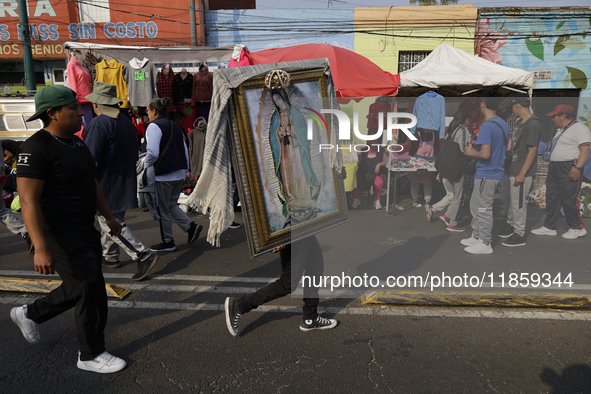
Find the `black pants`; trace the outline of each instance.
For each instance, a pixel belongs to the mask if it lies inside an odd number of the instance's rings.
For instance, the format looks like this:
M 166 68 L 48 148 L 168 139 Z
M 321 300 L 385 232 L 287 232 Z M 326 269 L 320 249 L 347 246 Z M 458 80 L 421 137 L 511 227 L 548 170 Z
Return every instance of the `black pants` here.
M 48 245 L 55 261 L 56 270 L 63 282 L 60 286 L 52 291 L 44 297 L 27 306 L 29 318 L 40 324 L 74 307 L 77 335 L 81 350 L 81 360 L 85 361 L 90 360 L 105 351 L 104 329 L 107 321 L 107 297 L 101 265 L 102 248 L 100 242 L 100 233 L 93 227 L 82 231 L 53 234 L 46 234 Z
M 581 177 L 576 181 L 569 179 L 568 175 L 573 165 L 572 161 L 566 162 L 550 162 L 546 182 L 546 216 L 544 226 L 552 230 L 556 230 L 556 222 L 560 213 L 561 206 L 563 208 L 567 224 L 571 229 L 580 229 L 584 227 L 580 214 L 579 208 L 580 202 L 578 198 L 581 184 Z
M 287 295 L 297 288 L 297 286 L 304 272 L 308 275 L 313 276 L 322 275 L 324 268 L 323 263 L 322 250 L 315 236 L 312 236 L 287 246 L 281 253 L 281 259 L 282 273 L 279 279 L 263 287 L 252 294 L 242 297 L 237 300 L 238 310 L 241 313 L 246 313 L 257 307 L 270 301 Z M 318 293 L 318 289 L 314 287 L 305 287 L 304 292 L 303 320 L 314 319 L 318 316 L 317 307 L 319 302 Z

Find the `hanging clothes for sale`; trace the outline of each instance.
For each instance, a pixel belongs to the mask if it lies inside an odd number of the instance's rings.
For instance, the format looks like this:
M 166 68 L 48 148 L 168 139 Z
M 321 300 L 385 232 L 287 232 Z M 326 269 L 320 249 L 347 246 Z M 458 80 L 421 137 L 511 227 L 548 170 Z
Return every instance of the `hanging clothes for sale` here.
M 173 102 L 173 88 L 174 80 L 175 76 L 170 65 L 168 64 L 164 64 L 161 70 L 158 74 L 157 91 L 158 97 L 160 98 L 169 97 Z
M 77 58 L 72 55 L 68 63 L 66 71 L 68 76 L 68 87 L 76 93 L 79 103 L 83 104 L 90 102 L 85 97 L 92 93 L 91 78 L 87 70 L 79 63 Z
M 371 104 L 369 108 L 368 121 L 367 126 L 369 135 L 375 134 L 379 127 L 379 114 L 382 113 L 382 117 L 383 121 L 382 125 L 384 130 L 386 129 L 387 121 L 387 113 L 391 112 L 392 108 L 390 103 L 385 100 L 390 100 L 389 96 L 384 98 L 380 97 L 377 98 L 375 103 Z
M 193 75 L 183 68 L 180 73 L 175 75 L 173 81 L 173 101 L 174 105 L 179 105 L 184 103 L 186 99 L 190 101 L 192 96 L 193 82 Z
M 212 97 L 213 89 L 213 74 L 209 72 L 207 64 L 202 63 L 199 68 L 198 72 L 194 74 L 193 79 L 193 87 L 191 99 L 191 105 L 195 107 L 198 103 L 205 102 L 210 102 Z
M 140 60 L 134 57 L 124 69 L 123 73 L 127 84 L 128 98 L 132 106 L 142 107 L 146 107 L 149 101 L 157 97 L 156 87 L 158 71 L 151 60 L 147 58 Z
M 469 120 L 468 127 L 469 131 L 473 134 L 478 130 L 484 121 L 484 115 L 480 109 L 480 105 L 481 101 L 475 98 L 470 98 L 472 99 L 467 99 L 460 104 L 459 109 L 462 110 L 466 110 L 469 114 Z
M 131 106 L 128 100 L 128 94 L 127 85 L 124 78 L 123 73 L 124 66 L 115 60 L 106 60 L 104 59 L 95 66 L 96 72 L 96 78 L 94 82 L 100 81 L 117 86 L 117 97 L 123 101 L 119 104 L 120 108 L 130 108 Z
M 198 116 L 198 111 L 189 104 L 191 103 L 182 103 L 177 107 L 177 111 L 182 112 L 185 116 L 185 118 L 183 130 L 187 132 L 194 128 L 194 123 Z
M 445 99 L 440 95 L 434 92 L 430 91 L 425 93 L 417 98 L 414 106 L 413 113 L 417 119 L 417 124 L 409 130 L 414 134 L 416 134 L 416 128 L 431 130 L 436 133 L 438 138 L 445 138 Z

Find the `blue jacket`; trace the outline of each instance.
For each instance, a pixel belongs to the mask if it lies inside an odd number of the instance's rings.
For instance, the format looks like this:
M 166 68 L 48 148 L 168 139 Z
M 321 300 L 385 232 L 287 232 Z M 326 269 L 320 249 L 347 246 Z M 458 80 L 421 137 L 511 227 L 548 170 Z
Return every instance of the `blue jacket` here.
M 432 92 L 427 92 L 416 99 L 413 111 L 413 113 L 417 118 L 417 125 L 411 128 L 410 131 L 414 134 L 416 134 L 416 127 L 433 130 L 439 130 L 439 138 L 445 138 L 445 99 L 439 94 Z

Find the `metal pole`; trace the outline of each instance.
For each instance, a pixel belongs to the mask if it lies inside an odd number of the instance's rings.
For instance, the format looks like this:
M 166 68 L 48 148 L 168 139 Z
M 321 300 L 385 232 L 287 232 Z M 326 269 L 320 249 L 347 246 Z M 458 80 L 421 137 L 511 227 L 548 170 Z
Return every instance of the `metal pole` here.
M 191 40 L 191 45 L 192 47 L 196 47 L 198 45 L 197 40 L 196 24 L 195 5 L 195 0 L 190 0 L 190 18 Z
M 36 91 L 36 85 L 33 60 L 32 55 L 30 30 L 28 18 L 27 7 L 26 0 L 18 0 L 18 9 L 20 26 L 24 68 L 27 94 L 34 94 Z

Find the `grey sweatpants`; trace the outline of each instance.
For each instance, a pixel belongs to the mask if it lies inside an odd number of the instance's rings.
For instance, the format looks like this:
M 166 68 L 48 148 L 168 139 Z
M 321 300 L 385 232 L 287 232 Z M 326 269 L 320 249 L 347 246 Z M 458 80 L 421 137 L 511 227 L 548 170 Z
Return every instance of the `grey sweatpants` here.
M 445 215 L 449 220 L 450 226 L 457 226 L 457 222 L 456 220 L 460 206 L 462 195 L 464 180 L 464 176 L 457 182 L 453 183 L 444 176 L 443 182 L 446 192 L 446 196 L 432 207 L 433 212 L 441 211 L 447 208 Z
M 525 236 L 525 232 L 527 216 L 527 197 L 534 177 L 525 177 L 525 180 L 523 184 L 519 186 L 514 186 L 515 181 L 515 177 L 510 177 L 506 175 L 501 186 L 503 202 L 507 216 L 507 223 L 514 228 L 514 232 L 523 237 Z M 509 200 L 505 200 L 507 196 Z M 521 199 L 521 207 L 520 204 L 520 197 Z
M 490 244 L 492 239 L 493 217 L 493 210 L 494 194 L 502 180 L 483 178 L 485 179 L 474 179 L 474 187 L 471 198 L 470 205 L 470 210 L 473 218 L 471 224 L 473 230 L 472 237 L 482 240 L 486 244 Z
M 172 228 L 172 220 L 185 232 L 188 231 L 191 225 L 191 221 L 187 215 L 181 209 L 177 204 L 182 188 L 183 180 L 179 180 L 177 181 L 163 181 L 165 182 L 156 181 L 156 188 L 158 208 L 160 216 L 160 225 L 162 241 L 166 243 L 174 240 Z
M 18 234 L 22 236 L 27 232 L 25 225 L 11 210 L 9 207 L 6 207 L 1 197 L 2 189 L 3 191 L 4 181 L 0 185 L 0 222 L 6 225 L 9 231 L 10 231 L 14 234 Z
M 149 249 L 145 246 L 140 241 L 125 223 L 125 211 L 112 214 L 115 218 L 123 227 L 120 235 L 127 240 L 131 246 L 135 247 L 135 251 L 126 246 L 118 237 L 113 237 L 109 234 L 110 230 L 106 223 L 105 219 L 102 215 L 98 215 L 98 219 L 101 231 L 101 237 L 102 253 L 103 257 L 106 261 L 113 262 L 117 261 L 120 253 L 120 247 L 135 261 L 142 261 L 151 255 Z

